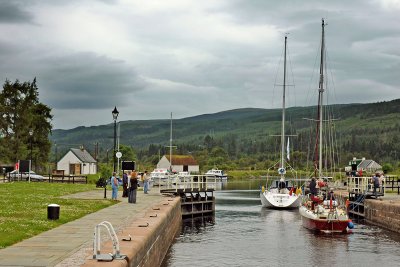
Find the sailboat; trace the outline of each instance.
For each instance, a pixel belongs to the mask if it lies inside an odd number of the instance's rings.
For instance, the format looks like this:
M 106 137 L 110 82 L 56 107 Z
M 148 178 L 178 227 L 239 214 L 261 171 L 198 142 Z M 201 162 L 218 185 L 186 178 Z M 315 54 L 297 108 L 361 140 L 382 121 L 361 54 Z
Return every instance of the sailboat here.
M 320 196 L 315 196 L 311 194 L 307 195 L 299 209 L 302 220 L 302 224 L 304 227 L 317 232 L 330 233 L 347 233 L 349 229 L 353 228 L 354 226 L 351 220 L 349 219 L 346 208 L 338 205 L 338 202 L 334 198 L 333 190 L 324 199 Z M 313 180 L 320 180 L 323 178 L 322 169 L 323 157 L 322 159 L 323 137 L 323 123 L 324 119 L 323 108 L 323 97 L 325 89 L 324 84 L 324 67 L 325 45 L 325 22 L 322 18 L 321 58 L 320 63 L 320 76 L 318 94 L 318 109 L 316 123 L 316 138 L 315 149 L 314 172 Z
M 173 159 L 172 154 L 172 149 L 177 147 L 172 145 L 173 140 L 172 135 L 172 124 L 173 120 L 172 117 L 172 113 L 171 111 L 170 122 L 170 141 L 169 150 L 170 154 L 169 161 L 170 165 L 169 168 L 168 172 L 169 171 L 168 183 L 171 184 L 175 184 L 178 182 L 179 178 L 176 173 L 173 172 L 172 163 Z
M 172 154 L 172 149 L 177 147 L 172 145 L 172 140 L 173 142 L 172 135 L 172 113 L 171 111 L 170 124 L 170 138 L 169 147 L 169 157 L 168 162 L 169 160 L 169 166 L 168 168 L 164 168 L 154 169 L 152 173 L 151 171 L 150 177 L 154 180 L 154 184 L 157 185 L 167 185 L 176 184 L 178 179 L 177 175 L 173 173 L 172 163 L 173 159 Z
M 268 189 L 268 184 L 266 188 L 262 187 L 260 192 L 260 196 L 261 202 L 263 207 L 269 208 L 284 209 L 288 209 L 299 208 L 301 201 L 301 196 L 298 191 L 296 193 L 295 187 L 291 183 L 291 181 L 285 179 L 286 170 L 285 163 L 286 163 L 285 158 L 285 105 L 286 83 L 286 64 L 287 42 L 287 36 L 285 36 L 284 49 L 284 60 L 283 83 L 283 90 L 282 113 L 281 140 L 281 144 L 280 163 L 278 171 L 280 178 L 279 180 L 273 181 Z

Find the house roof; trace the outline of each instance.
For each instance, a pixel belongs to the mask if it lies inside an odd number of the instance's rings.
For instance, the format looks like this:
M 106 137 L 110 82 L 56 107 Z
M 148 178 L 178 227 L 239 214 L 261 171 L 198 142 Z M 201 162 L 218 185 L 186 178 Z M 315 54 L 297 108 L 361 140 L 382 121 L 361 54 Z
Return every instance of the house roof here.
M 95 163 L 97 162 L 85 149 L 81 149 L 71 148 L 70 151 L 82 162 L 91 163 Z
M 172 164 L 175 165 L 198 165 L 197 161 L 190 155 L 172 155 Z M 165 155 L 166 158 L 171 162 L 170 160 L 170 156 L 169 155 Z
M 360 168 L 365 169 L 367 168 L 370 163 L 371 165 L 372 160 L 364 160 L 360 162 L 358 166 Z
M 358 166 L 358 168 L 366 169 L 371 168 L 381 168 L 381 166 L 373 160 L 363 160 Z

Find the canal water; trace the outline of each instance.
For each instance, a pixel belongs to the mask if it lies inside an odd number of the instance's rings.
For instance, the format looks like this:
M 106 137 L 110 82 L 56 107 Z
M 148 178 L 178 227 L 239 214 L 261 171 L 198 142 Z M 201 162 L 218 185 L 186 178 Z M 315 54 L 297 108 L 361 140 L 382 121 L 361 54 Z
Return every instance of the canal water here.
M 182 231 L 170 249 L 162 265 L 164 267 L 197 266 L 195 267 L 210 266 L 342 266 L 400 266 L 400 235 L 382 229 L 374 226 L 356 222 L 351 234 L 344 235 L 316 234 L 302 227 L 301 218 L 297 210 L 290 211 L 282 210 L 270 210 L 261 207 L 258 188 L 260 182 L 254 181 L 243 183 L 229 183 L 222 186 L 221 190 L 214 192 L 216 199 L 216 208 L 215 217 L 202 218 L 195 220 L 187 220 L 183 222 Z

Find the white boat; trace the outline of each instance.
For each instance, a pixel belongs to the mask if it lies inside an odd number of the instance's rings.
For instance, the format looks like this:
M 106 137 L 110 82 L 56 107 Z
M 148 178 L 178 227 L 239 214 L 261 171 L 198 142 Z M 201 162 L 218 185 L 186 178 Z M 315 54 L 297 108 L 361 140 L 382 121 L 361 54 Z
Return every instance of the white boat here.
M 204 174 L 207 176 L 214 176 L 219 179 L 223 180 L 227 180 L 228 176 L 229 175 L 225 174 L 223 170 L 213 169 L 209 170 Z
M 348 229 L 352 229 L 354 226 L 347 213 L 347 210 L 344 206 L 343 202 L 341 206 L 337 201 L 334 200 L 333 191 L 330 191 L 326 196 L 318 195 L 308 194 L 299 209 L 302 220 L 302 224 L 304 227 L 317 232 L 330 233 L 347 233 Z M 322 179 L 323 175 L 322 170 L 327 168 L 327 166 L 323 166 L 324 159 L 322 157 L 322 150 L 327 148 L 329 144 L 323 143 L 324 134 L 323 133 L 323 122 L 327 120 L 330 124 L 329 128 L 335 128 L 331 126 L 333 119 L 325 120 L 323 109 L 323 94 L 326 89 L 324 81 L 324 57 L 325 53 L 324 30 L 325 24 L 323 19 L 322 21 L 321 55 L 320 66 L 320 73 L 318 103 L 318 110 L 316 122 L 316 139 L 315 146 L 316 156 L 314 163 L 315 167 L 313 181 L 315 187 L 315 180 Z M 312 192 L 316 190 L 309 190 Z
M 177 177 L 180 182 L 184 182 L 189 181 L 190 177 L 191 177 L 190 173 L 186 171 L 181 171 L 183 172 L 178 172 Z
M 262 190 L 260 195 L 261 201 L 262 206 L 267 208 L 284 209 L 294 209 L 299 207 L 301 203 L 301 193 L 294 186 L 291 181 L 287 180 L 281 178 L 281 179 L 273 181 L 269 188 L 266 190 Z
M 167 169 L 154 169 L 150 174 L 150 179 L 153 181 L 153 185 L 161 186 L 163 185 L 167 185 L 168 183 L 172 184 L 176 184 L 176 179 L 177 179 L 176 175 L 172 173 Z
M 283 91 L 282 112 L 281 141 L 281 155 L 278 173 L 280 177 L 279 181 L 274 181 L 268 188 L 268 184 L 260 190 L 260 197 L 262 206 L 267 208 L 288 209 L 298 208 L 301 203 L 301 194 L 299 194 L 299 191 L 294 190 L 294 187 L 286 180 L 285 176 L 286 172 L 285 149 L 285 108 L 286 74 L 286 63 L 287 41 L 287 36 L 285 36 L 284 49 L 284 60 L 283 83 Z

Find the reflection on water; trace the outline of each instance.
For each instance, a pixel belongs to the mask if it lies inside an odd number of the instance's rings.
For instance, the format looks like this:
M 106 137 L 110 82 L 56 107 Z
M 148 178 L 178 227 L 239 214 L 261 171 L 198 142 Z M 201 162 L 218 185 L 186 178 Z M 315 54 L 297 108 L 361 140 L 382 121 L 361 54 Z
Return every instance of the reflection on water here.
M 370 225 L 357 224 L 351 235 L 338 235 L 316 234 L 302 227 L 301 218 L 297 210 L 270 210 L 261 207 L 258 188 L 259 182 L 255 181 L 241 185 L 227 184 L 225 190 L 215 192 L 216 202 L 216 208 L 215 217 L 187 221 L 183 222 L 181 233 L 171 248 L 162 266 L 166 267 L 179 266 L 281 266 L 369 266 L 383 264 L 387 266 L 399 266 L 400 258 L 400 236 Z

